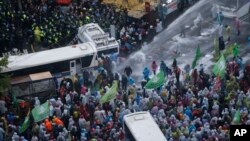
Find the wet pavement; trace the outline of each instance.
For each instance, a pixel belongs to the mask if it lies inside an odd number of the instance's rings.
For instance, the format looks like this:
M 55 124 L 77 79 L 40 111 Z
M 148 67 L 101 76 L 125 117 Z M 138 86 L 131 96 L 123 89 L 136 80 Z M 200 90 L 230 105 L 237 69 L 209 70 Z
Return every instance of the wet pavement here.
M 117 66 L 119 72 L 123 72 L 124 67 L 127 65 L 131 65 L 133 70 L 133 76 L 136 80 L 140 81 L 142 78 L 142 72 L 145 67 L 149 67 L 154 60 L 160 63 L 161 60 L 164 60 L 168 66 L 171 66 L 174 58 L 177 58 L 177 62 L 181 69 L 187 64 L 191 64 L 195 55 L 195 50 L 198 45 L 200 46 L 203 56 L 201 60 L 200 58 L 199 64 L 203 63 L 207 73 L 211 73 L 210 69 L 214 62 L 212 62 L 214 48 L 213 47 L 214 39 L 218 34 L 218 24 L 212 19 L 212 15 L 211 10 L 214 0 L 201 0 L 197 3 L 191 7 L 182 14 L 166 28 L 166 29 L 156 36 L 152 42 L 148 44 L 143 46 L 142 49 L 132 54 L 124 61 L 120 62 Z M 231 25 L 232 31 L 232 39 L 231 43 L 238 42 L 241 46 L 240 52 L 244 60 L 245 61 L 249 60 L 248 56 L 250 56 L 249 52 L 250 48 L 246 46 L 247 42 L 247 38 L 250 34 L 248 31 L 250 30 L 250 25 L 247 23 L 242 23 L 241 27 L 242 33 L 240 36 L 236 36 L 236 33 L 234 32 L 232 19 L 225 19 L 224 24 Z M 194 21 L 200 13 L 202 20 L 201 28 L 194 26 Z M 186 36 L 185 38 L 178 36 L 182 31 L 183 27 L 187 27 L 185 30 Z M 180 53 L 176 54 L 176 51 Z

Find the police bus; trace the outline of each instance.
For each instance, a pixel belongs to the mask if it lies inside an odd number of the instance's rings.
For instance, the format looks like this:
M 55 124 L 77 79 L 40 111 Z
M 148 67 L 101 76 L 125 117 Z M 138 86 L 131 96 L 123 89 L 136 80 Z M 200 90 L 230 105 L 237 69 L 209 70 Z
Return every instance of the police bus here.
M 167 141 L 166 137 L 164 135 L 158 126 L 149 112 L 144 111 L 142 112 L 138 112 L 129 114 L 124 116 L 123 119 L 123 127 L 125 134 L 126 141 Z
M 20 76 L 35 73 L 49 71 L 56 77 L 60 77 L 68 75 L 72 75 L 78 73 L 79 73 L 84 69 L 92 68 L 98 66 L 98 59 L 96 46 L 91 42 L 86 42 L 86 43 L 68 46 L 59 48 L 32 53 L 20 55 L 15 55 L 7 57 L 9 62 L 6 69 L 4 67 L 1 73 L 7 73 L 12 75 L 13 76 Z
M 110 55 L 114 53 L 119 54 L 119 49 L 120 45 L 119 41 L 114 38 L 115 37 L 110 37 L 109 34 L 104 32 L 98 24 L 94 23 L 90 23 L 83 26 L 78 29 L 77 40 L 78 38 L 78 43 L 92 42 L 95 44 L 98 51 L 98 54 L 99 56 L 104 55 Z

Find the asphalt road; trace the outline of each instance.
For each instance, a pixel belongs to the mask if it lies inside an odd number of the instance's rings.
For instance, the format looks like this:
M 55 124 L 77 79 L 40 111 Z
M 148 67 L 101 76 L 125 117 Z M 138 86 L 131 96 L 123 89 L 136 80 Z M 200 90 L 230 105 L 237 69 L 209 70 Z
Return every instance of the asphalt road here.
M 212 72 L 209 68 L 215 63 L 212 62 L 213 50 L 213 45 L 214 39 L 218 34 L 217 28 L 218 24 L 212 19 L 211 8 L 212 8 L 213 0 L 200 0 L 199 2 L 180 15 L 177 19 L 170 23 L 166 29 L 156 36 L 152 42 L 142 47 L 142 49 L 134 53 L 126 60 L 118 64 L 117 65 L 117 71 L 122 72 L 125 66 L 128 65 L 132 66 L 133 72 L 133 77 L 138 80 L 142 79 L 142 72 L 145 67 L 149 67 L 153 60 L 159 62 L 162 60 L 164 60 L 168 66 L 171 66 L 173 58 L 177 58 L 178 65 L 182 68 L 187 64 L 191 64 L 193 59 L 195 55 L 195 50 L 198 45 L 200 46 L 203 56 L 199 63 L 203 63 L 208 74 Z M 240 53 L 245 61 L 249 60 L 248 56 L 249 56 L 250 47 L 246 47 L 247 42 L 247 38 L 249 35 L 250 28 L 249 24 L 243 23 L 241 26 L 242 33 L 240 36 L 236 36 L 235 32 L 232 33 L 232 43 L 235 42 L 239 43 L 241 46 Z M 200 32 L 199 28 L 194 26 L 194 21 L 200 13 L 202 19 L 201 34 L 205 36 L 200 36 Z M 185 39 L 179 36 L 184 26 L 187 26 Z M 224 23 L 232 26 L 233 29 L 233 23 L 231 19 L 225 19 Z M 180 54 L 174 54 L 177 49 Z

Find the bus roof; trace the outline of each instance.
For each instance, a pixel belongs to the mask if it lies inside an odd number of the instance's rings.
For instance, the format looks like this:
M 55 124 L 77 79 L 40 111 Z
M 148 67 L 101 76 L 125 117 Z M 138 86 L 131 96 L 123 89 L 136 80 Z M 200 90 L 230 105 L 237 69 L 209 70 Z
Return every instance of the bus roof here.
M 87 36 L 89 41 L 94 40 L 93 37 L 100 35 L 106 34 L 105 33 L 98 24 L 94 23 L 91 23 L 87 24 L 83 25 L 85 26 L 79 27 L 78 34 L 85 34 L 85 36 Z
M 99 51 L 111 48 L 118 47 L 119 47 L 119 43 L 117 41 L 114 37 L 109 37 L 109 34 L 104 32 L 100 26 L 98 24 L 94 23 L 88 23 L 90 24 L 86 24 L 78 29 L 78 38 L 82 41 L 90 41 L 96 44 L 97 51 Z
M 21 55 L 9 56 L 8 59 L 9 63 L 6 69 L 5 67 L 2 72 L 6 72 L 18 70 L 30 67 L 34 67 L 36 66 L 48 64 L 72 59 L 82 57 L 86 55 L 92 54 L 96 52 L 96 49 L 94 44 L 90 42 L 86 42 L 86 43 L 75 45 L 68 46 L 54 49 L 42 51 L 34 53 L 27 54 Z
M 167 141 L 165 137 L 160 129 L 149 112 L 138 112 L 130 114 L 124 116 L 124 119 L 125 123 L 133 135 L 136 140 L 137 141 Z

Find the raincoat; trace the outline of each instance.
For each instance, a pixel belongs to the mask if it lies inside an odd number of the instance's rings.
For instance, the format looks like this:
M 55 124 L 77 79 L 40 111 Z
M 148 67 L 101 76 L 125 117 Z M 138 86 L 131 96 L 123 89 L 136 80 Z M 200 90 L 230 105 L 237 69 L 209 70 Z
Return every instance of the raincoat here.
M 217 15 L 217 19 L 216 19 L 218 24 L 222 25 L 221 24 L 223 23 L 224 17 L 223 13 L 220 11 Z
M 52 130 L 52 124 L 47 118 L 44 123 L 45 125 L 45 129 L 46 127 L 47 132 L 51 132 Z
M 144 79 L 147 80 L 149 79 L 150 71 L 148 68 L 144 68 L 143 75 L 144 75 Z
M 56 125 L 60 126 L 58 125 L 63 126 L 64 126 L 63 122 L 57 117 L 54 117 L 53 121 Z
M 40 29 L 38 28 L 40 27 L 36 27 L 34 31 L 35 39 L 36 42 L 41 42 L 41 34 L 42 34 Z
M 156 73 L 156 69 L 157 71 L 158 66 L 155 61 L 151 64 L 151 68 L 154 73 L 155 75 Z

